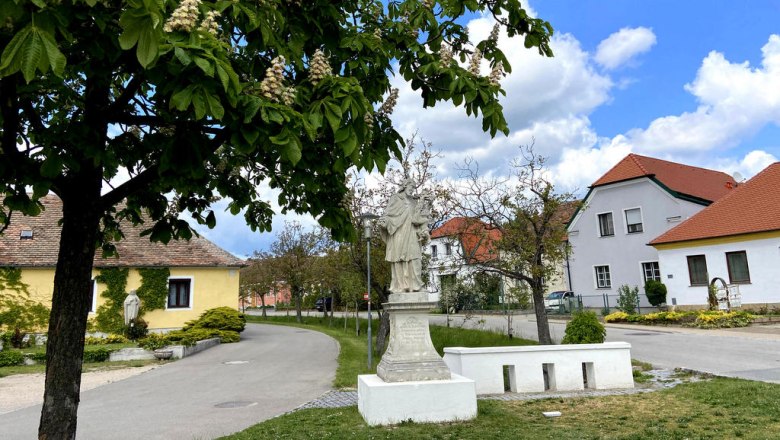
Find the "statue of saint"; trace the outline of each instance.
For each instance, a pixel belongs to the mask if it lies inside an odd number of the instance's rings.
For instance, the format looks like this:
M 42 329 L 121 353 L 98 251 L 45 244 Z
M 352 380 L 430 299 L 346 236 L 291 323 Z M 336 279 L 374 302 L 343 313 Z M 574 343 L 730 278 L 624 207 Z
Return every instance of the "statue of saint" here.
M 132 290 L 128 295 L 124 301 L 123 305 L 124 309 L 124 319 L 125 325 L 129 325 L 131 321 L 137 318 L 139 309 L 140 301 L 139 297 L 137 295 L 135 290 Z
M 390 197 L 385 212 L 378 222 L 380 235 L 386 243 L 386 261 L 391 262 L 391 280 L 390 291 L 394 293 L 421 291 L 423 286 L 421 264 L 422 251 L 421 246 L 429 240 L 428 224 L 430 216 L 430 196 L 425 195 L 421 198 L 414 195 L 415 185 L 411 179 L 404 179 L 397 193 Z

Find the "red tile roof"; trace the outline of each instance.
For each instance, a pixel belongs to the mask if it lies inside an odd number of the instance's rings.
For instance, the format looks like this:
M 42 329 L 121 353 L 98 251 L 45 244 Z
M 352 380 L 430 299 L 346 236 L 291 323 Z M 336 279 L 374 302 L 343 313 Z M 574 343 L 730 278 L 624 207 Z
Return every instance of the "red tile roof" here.
M 102 258 L 99 248 L 94 259 L 95 267 L 223 267 L 241 267 L 247 265 L 244 261 L 237 258 L 204 238 L 195 236 L 190 240 L 172 240 L 167 244 L 149 242 L 149 236 L 141 237 L 140 232 L 145 229 L 144 225 L 134 226 L 124 221 L 121 226 L 125 235 L 124 239 L 115 244 L 120 257 Z M 57 224 L 62 217 L 62 201 L 55 196 L 50 195 L 40 199 L 45 208 L 40 215 L 34 217 L 22 216 L 17 213 L 12 214 L 11 225 L 0 237 L 0 266 L 35 267 L 56 267 L 61 227 Z M 20 239 L 21 230 L 32 230 L 33 239 Z
M 432 231 L 431 237 L 436 238 L 452 236 L 457 236 L 463 247 L 464 255 L 469 259 L 468 263 L 482 262 L 486 262 L 497 258 L 498 254 L 496 247 L 496 243 L 501 239 L 501 235 L 500 231 L 477 219 L 462 217 L 456 217 L 449 220 L 439 227 Z
M 642 177 L 649 177 L 654 178 L 673 191 L 682 195 L 690 196 L 712 202 L 726 195 L 736 184 L 733 178 L 725 173 L 708 169 L 690 166 L 639 155 L 631 153 L 619 162 L 590 186 L 595 187 Z
M 738 235 L 759 232 L 780 230 L 780 162 L 776 162 L 748 181 L 742 184 L 725 196 L 674 228 L 651 241 L 651 245 L 693 240 Z

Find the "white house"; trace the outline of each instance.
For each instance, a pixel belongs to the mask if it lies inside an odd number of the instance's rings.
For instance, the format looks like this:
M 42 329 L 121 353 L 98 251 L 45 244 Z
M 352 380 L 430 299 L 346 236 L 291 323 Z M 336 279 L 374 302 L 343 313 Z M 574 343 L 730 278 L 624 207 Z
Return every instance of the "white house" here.
M 704 307 L 707 303 L 708 285 L 715 276 L 724 279 L 726 283 L 738 285 L 743 305 L 763 306 L 780 304 L 780 163 L 774 163 L 745 183 L 740 185 L 724 197 L 681 224 L 656 238 L 650 243 L 658 251 L 662 274 L 668 290 L 667 303 L 676 305 Z
M 500 239 L 500 233 L 497 229 L 489 228 L 483 221 L 462 217 L 456 217 L 446 221 L 443 225 L 431 231 L 431 240 L 427 247 L 427 252 L 430 257 L 429 268 L 429 297 L 431 301 L 439 301 L 442 283 L 446 283 L 448 279 L 453 281 L 457 278 L 465 278 L 476 272 L 480 264 L 488 261 L 497 258 L 497 251 L 494 244 Z
M 606 296 L 611 307 L 615 307 L 619 286 L 639 286 L 641 306 L 649 306 L 643 291 L 644 282 L 649 279 L 661 280 L 662 268 L 655 248 L 647 245 L 651 240 L 690 217 L 730 192 L 737 185 L 732 177 L 724 173 L 633 154 L 631 153 L 591 185 L 582 206 L 573 216 L 568 226 L 568 235 L 572 250 L 567 263 L 572 290 L 583 297 L 584 306 L 604 308 Z

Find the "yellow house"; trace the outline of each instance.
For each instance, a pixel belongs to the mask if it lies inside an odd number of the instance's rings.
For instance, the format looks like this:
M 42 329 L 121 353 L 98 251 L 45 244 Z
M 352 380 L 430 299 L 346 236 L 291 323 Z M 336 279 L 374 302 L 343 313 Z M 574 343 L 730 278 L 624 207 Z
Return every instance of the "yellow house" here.
M 150 242 L 148 237 L 141 237 L 140 233 L 145 227 L 122 223 L 121 228 L 126 238 L 116 243 L 118 257 L 103 258 L 99 249 L 94 261 L 91 320 L 95 321 L 100 313 L 105 318 L 121 319 L 121 302 L 130 290 L 138 290 L 144 310 L 143 318 L 151 329 L 159 330 L 181 328 L 185 322 L 196 318 L 207 309 L 225 306 L 237 309 L 239 288 L 239 269 L 247 264 L 202 237 L 194 237 L 190 240 L 173 240 L 166 244 Z M 50 307 L 60 236 L 60 227 L 58 223 L 62 216 L 62 203 L 56 196 L 49 195 L 40 200 L 46 209 L 38 216 L 31 217 L 15 215 L 9 227 L 0 237 L 0 266 L 21 269 L 21 280 L 26 286 L 31 299 Z

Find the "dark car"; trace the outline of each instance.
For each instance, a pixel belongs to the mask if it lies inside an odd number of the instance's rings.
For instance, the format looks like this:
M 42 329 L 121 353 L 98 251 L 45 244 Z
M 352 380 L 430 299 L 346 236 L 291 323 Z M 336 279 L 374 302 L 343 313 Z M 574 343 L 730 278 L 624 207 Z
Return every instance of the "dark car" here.
M 322 312 L 324 308 L 323 305 L 323 298 L 318 298 L 315 303 L 315 309 L 320 312 Z M 332 307 L 332 297 L 328 297 L 324 298 L 325 307 L 327 308 L 327 311 L 331 311 Z

